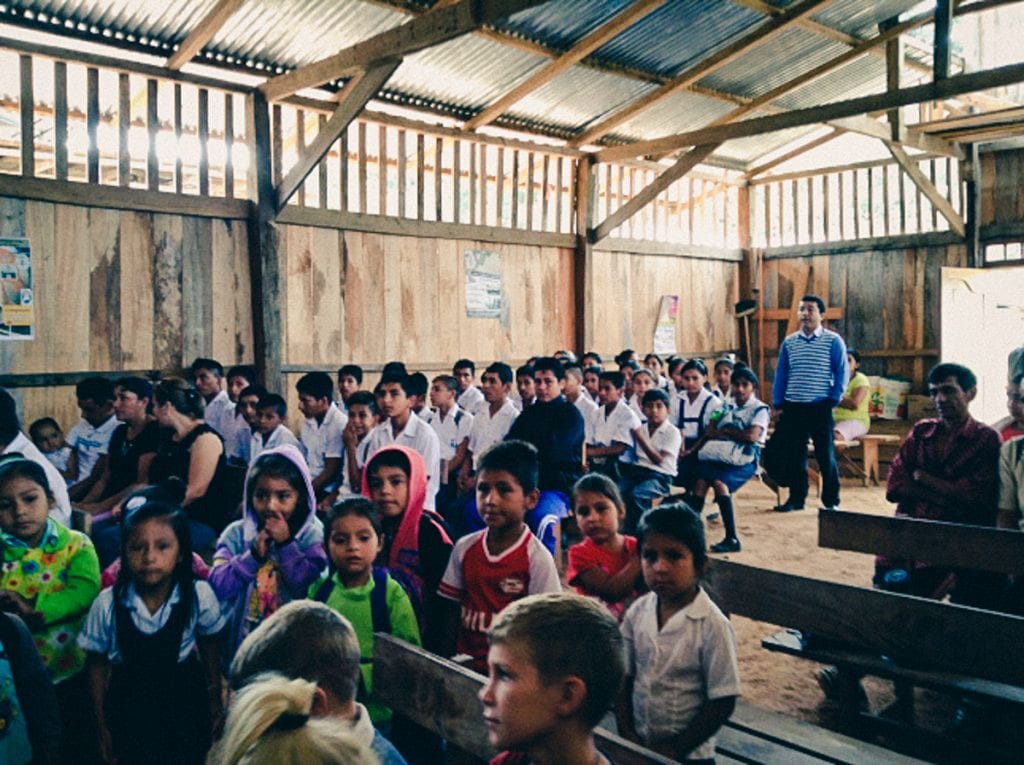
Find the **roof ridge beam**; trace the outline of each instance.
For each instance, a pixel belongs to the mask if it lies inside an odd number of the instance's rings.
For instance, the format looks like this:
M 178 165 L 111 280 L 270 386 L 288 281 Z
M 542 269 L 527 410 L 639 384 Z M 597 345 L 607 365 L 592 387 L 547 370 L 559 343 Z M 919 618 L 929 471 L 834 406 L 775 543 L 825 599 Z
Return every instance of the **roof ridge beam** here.
M 473 130 L 490 123 L 529 94 L 549 82 L 640 20 L 664 4 L 667 0 L 636 0 L 585 37 L 567 51 L 546 64 L 515 87 L 465 123 L 465 129 Z
M 382 32 L 348 47 L 328 57 L 267 80 L 258 87 L 268 100 L 280 100 L 308 87 L 315 87 L 344 76 L 359 68 L 371 66 L 384 59 L 399 58 L 443 43 L 505 17 L 540 4 L 547 0 L 458 0 L 449 6 L 426 12 L 397 27 Z
M 812 107 L 805 108 L 713 127 L 707 127 L 659 138 L 608 148 L 597 152 L 598 161 L 603 162 L 667 152 L 693 146 L 753 136 L 795 127 L 800 127 L 926 101 L 939 100 L 964 93 L 995 88 L 1024 81 L 1024 62 L 986 70 L 953 76 L 944 80 Z
M 213 37 L 246 0 L 219 0 L 216 4 L 187 36 L 175 52 L 167 59 L 166 68 L 178 71 L 193 58 Z
M 619 125 L 729 63 L 750 50 L 768 41 L 804 17 L 820 10 L 835 0 L 803 0 L 782 14 L 770 19 L 739 39 L 676 76 L 663 85 L 607 117 L 569 143 L 576 147 L 596 141 Z

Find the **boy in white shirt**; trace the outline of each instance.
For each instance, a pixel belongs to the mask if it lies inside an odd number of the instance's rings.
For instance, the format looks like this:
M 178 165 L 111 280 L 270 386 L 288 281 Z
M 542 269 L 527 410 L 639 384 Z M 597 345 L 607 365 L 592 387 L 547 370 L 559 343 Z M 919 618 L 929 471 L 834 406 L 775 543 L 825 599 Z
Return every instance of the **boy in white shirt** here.
M 633 534 L 639 520 L 645 512 L 651 509 L 654 499 L 668 496 L 671 490 L 671 482 L 677 471 L 677 458 L 682 442 L 680 430 L 669 421 L 669 397 L 663 389 L 657 388 L 644 392 L 642 406 L 647 422 L 633 430 L 637 460 L 635 464 L 623 466 L 620 487 L 626 506 L 626 519 L 623 533 Z
M 71 502 L 84 498 L 104 470 L 107 452 L 112 434 L 119 424 L 114 413 L 113 399 L 114 391 L 112 382 L 102 377 L 88 377 L 76 384 L 76 398 L 83 418 L 68 433 L 66 442 L 73 452 L 67 471 L 76 477 L 68 482 L 68 489 Z
M 301 447 L 309 467 L 312 484 L 318 501 L 322 500 L 337 488 L 341 480 L 341 467 L 344 450 L 343 434 L 348 418 L 332 403 L 333 382 L 328 374 L 323 372 L 313 372 L 302 376 L 296 384 L 299 400 L 299 408 L 305 418 L 300 434 Z
M 449 506 L 456 500 L 457 490 L 457 477 L 467 457 L 469 436 L 474 419 L 473 415 L 463 410 L 456 402 L 458 383 L 455 377 L 441 374 L 433 379 L 429 394 L 432 409 L 427 410 L 423 419 L 431 425 L 438 437 L 440 449 L 440 480 L 441 486 L 436 506 L 445 514 Z
M 600 374 L 599 384 L 599 408 L 593 412 L 586 424 L 586 455 L 591 468 L 608 476 L 617 481 L 620 474 L 620 463 L 628 464 L 635 461 L 633 450 L 633 430 L 642 425 L 639 416 L 621 399 L 625 385 L 625 378 L 621 372 L 611 371 Z
M 585 423 L 594 411 L 598 408 L 596 403 L 591 399 L 590 395 L 583 386 L 583 371 L 577 364 L 568 364 L 565 369 L 565 377 L 563 383 L 563 393 L 568 401 L 576 406 L 583 418 Z
M 198 357 L 192 363 L 190 369 L 194 386 L 204 399 L 204 422 L 212 428 L 226 441 L 231 434 L 235 413 L 235 407 L 226 391 L 222 390 L 223 366 L 215 359 Z
M 265 449 L 266 450 L 287 444 L 300 448 L 299 441 L 284 423 L 287 412 L 287 406 L 285 400 L 279 394 L 269 393 L 260 398 L 256 406 L 257 428 L 251 439 L 249 463 L 251 465 Z
M 457 404 L 466 412 L 475 415 L 478 408 L 485 404 L 483 392 L 475 384 L 475 365 L 472 360 L 464 358 L 457 360 L 453 366 L 452 376 L 457 380 L 458 390 Z

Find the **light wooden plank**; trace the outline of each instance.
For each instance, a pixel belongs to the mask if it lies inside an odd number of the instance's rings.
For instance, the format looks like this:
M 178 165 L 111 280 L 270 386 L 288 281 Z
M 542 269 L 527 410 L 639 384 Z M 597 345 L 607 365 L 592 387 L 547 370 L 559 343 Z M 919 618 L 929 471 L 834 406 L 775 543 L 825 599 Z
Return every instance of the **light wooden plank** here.
M 235 287 L 237 277 L 234 268 L 234 244 L 233 239 L 237 232 L 231 226 L 212 226 L 211 258 L 212 268 L 209 278 L 211 283 L 211 326 L 209 334 L 209 344 L 213 357 L 226 364 L 237 360 L 237 352 L 235 330 L 238 318 L 235 311 L 235 302 L 232 297 Z
M 88 214 L 88 229 L 86 235 L 90 245 L 89 274 L 84 283 L 88 285 L 90 334 L 87 342 L 89 364 L 96 369 L 112 369 L 120 366 L 121 346 L 120 244 L 119 237 L 120 212 L 113 210 L 89 209 Z
M 33 61 L 31 56 L 21 55 L 19 59 L 20 87 L 19 106 L 21 146 L 21 175 L 31 178 L 35 176 L 35 128 L 34 124 L 35 98 L 33 79 Z
M 495 227 L 502 227 L 504 224 L 504 189 L 505 185 L 504 164 L 506 150 L 503 146 L 497 149 L 496 194 Z
M 259 86 L 268 101 L 278 101 L 305 88 L 317 86 L 344 76 L 358 68 L 372 65 L 385 58 L 402 57 L 453 39 L 491 22 L 499 20 L 519 11 L 541 4 L 544 0 L 462 0 L 449 7 L 430 11 L 399 26 L 374 35 L 331 56 L 269 79 Z
M 549 231 L 550 180 L 550 155 L 546 154 L 543 155 L 542 168 L 541 197 L 541 222 L 540 231 Z
M 60 306 L 63 331 L 55 333 L 51 346 L 53 351 L 51 371 L 104 368 L 90 358 L 90 351 L 93 334 L 92 327 L 90 276 L 92 270 L 94 241 L 91 229 L 90 210 L 84 207 L 69 205 L 57 205 L 54 210 L 54 229 L 62 233 L 54 241 L 55 254 L 53 274 L 70 285 L 77 285 L 76 289 L 64 290 L 54 297 L 54 304 Z
M 60 181 L 68 180 L 68 116 L 67 83 L 67 64 L 62 61 L 54 61 L 54 136 L 55 178 Z
M 186 361 L 182 356 L 183 341 L 182 332 L 182 291 L 181 287 L 183 256 L 182 250 L 184 217 L 159 214 L 153 217 L 153 239 L 154 245 L 151 278 L 151 291 L 153 295 L 153 334 L 151 343 L 153 356 L 161 365 L 180 368 Z
M 906 175 L 910 177 L 919 191 L 925 195 L 933 205 L 949 222 L 950 229 L 961 237 L 965 235 L 965 226 L 963 218 L 959 215 L 949 202 L 919 168 L 914 160 L 910 159 L 902 149 L 896 146 L 890 145 L 889 150 L 901 167 Z M 918 213 L 918 224 L 920 229 L 920 207 Z
M 341 292 L 342 253 L 341 249 L 342 237 L 340 232 L 315 227 L 310 233 L 310 243 L 315 257 L 311 260 L 312 296 L 311 309 L 314 320 L 312 326 L 306 329 L 313 337 L 311 362 L 336 366 L 343 346 L 343 296 Z
M 303 109 L 297 109 L 295 115 L 296 120 L 295 129 L 295 145 L 298 156 L 302 158 L 306 148 L 306 115 Z M 305 206 L 306 202 L 306 181 L 308 177 L 308 171 L 307 174 L 298 180 L 298 184 L 295 192 L 298 197 L 297 201 L 300 206 Z M 284 180 L 288 180 L 294 169 L 294 167 L 289 173 Z M 310 166 L 311 170 L 316 163 Z
M 461 222 L 461 176 L 462 172 L 461 165 L 461 152 L 462 142 L 457 139 L 453 143 L 452 153 L 453 157 L 452 174 L 452 188 L 453 222 L 457 224 Z
M 119 216 L 119 295 L 120 313 L 116 318 L 120 326 L 120 356 L 118 368 L 151 368 L 165 363 L 163 359 L 153 359 L 154 299 L 152 285 L 154 242 L 153 216 L 147 213 L 125 212 Z
M 556 170 L 556 188 L 554 198 L 555 205 L 554 216 L 554 233 L 563 233 L 563 204 L 568 196 L 565 189 L 565 173 L 564 169 L 566 161 L 563 157 L 555 154 Z M 571 211 L 571 202 L 569 202 L 569 208 Z
M 487 157 L 488 153 L 488 145 L 481 144 L 478 148 L 479 154 L 479 169 L 480 189 L 479 193 L 480 203 L 480 212 L 478 222 L 481 225 L 489 225 L 488 210 L 488 201 L 490 186 Z
M 213 252 L 212 221 L 208 219 L 188 218 L 183 223 L 182 298 L 182 354 L 187 361 L 197 356 L 207 356 L 212 354 L 213 318 L 213 290 L 210 276 L 213 266 Z
M 525 188 L 526 200 L 526 230 L 534 230 L 534 186 L 535 164 L 535 156 L 534 152 L 528 152 L 527 157 L 527 167 Z
M 520 179 L 519 170 L 520 150 L 512 150 L 512 157 L 511 196 L 511 218 L 510 227 L 514 229 L 518 228 L 519 214 L 519 185 Z
M 147 135 L 147 163 L 146 168 L 147 188 L 151 191 L 159 191 L 159 161 L 157 151 L 157 141 L 160 130 L 158 107 L 158 80 L 148 79 L 146 83 L 147 104 L 146 113 Z M 228 144 L 228 155 L 230 158 L 230 144 Z M 232 165 L 229 160 L 228 167 Z
M 213 37 L 225 24 L 245 0 L 218 0 L 217 2 L 178 46 L 176 51 L 167 60 L 166 67 L 171 70 L 179 70 L 195 56 Z
M 315 314 L 313 309 L 314 295 L 313 260 L 313 229 L 295 226 L 287 226 L 283 241 L 287 272 L 287 285 L 285 309 L 285 340 L 286 358 L 291 362 L 312 363 L 315 359 L 313 350 Z
M 468 143 L 469 166 L 467 184 L 468 190 L 469 224 L 477 224 L 479 220 L 477 208 L 478 189 L 477 168 L 477 147 L 472 143 Z

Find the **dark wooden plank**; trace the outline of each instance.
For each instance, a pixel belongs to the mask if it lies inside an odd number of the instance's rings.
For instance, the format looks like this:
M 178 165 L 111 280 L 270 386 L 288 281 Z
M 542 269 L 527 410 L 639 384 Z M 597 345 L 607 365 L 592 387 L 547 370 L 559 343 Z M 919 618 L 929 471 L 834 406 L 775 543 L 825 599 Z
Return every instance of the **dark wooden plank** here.
M 967 672 L 982 678 L 1019 685 L 1024 684 L 1024 656 L 1017 650 L 1024 639 L 1024 618 L 859 587 L 827 582 L 717 559 L 710 566 L 706 580 L 718 603 L 728 611 L 753 619 L 856 644 L 879 654 L 954 671 Z
M 407 217 L 406 198 L 407 170 L 406 141 L 406 130 L 402 128 L 398 130 L 398 143 L 397 158 L 398 162 L 397 173 L 397 181 L 398 217 Z
M 88 139 L 87 162 L 87 179 L 90 184 L 98 184 L 100 180 L 100 155 L 98 141 L 98 129 L 100 117 L 99 106 L 99 73 L 97 69 L 90 67 L 87 71 L 87 129 Z
M 176 144 L 180 147 L 183 128 L 182 101 L 182 90 L 181 83 L 175 83 L 174 88 L 174 96 L 173 115 L 174 129 L 176 140 Z M 183 166 L 181 152 L 176 152 L 175 157 L 175 173 L 174 188 L 176 193 L 181 194 L 183 190 Z
M 54 61 L 54 141 L 55 163 L 55 178 L 60 181 L 68 180 L 68 149 L 67 145 L 68 133 L 67 67 L 64 61 Z
M 201 87 L 198 94 L 198 128 L 199 150 L 199 195 L 205 197 L 209 196 L 210 187 L 209 178 L 209 90 Z
M 543 156 L 542 168 L 541 205 L 542 212 L 541 217 L 541 225 L 540 230 L 545 232 L 549 230 L 549 208 L 551 196 L 550 191 L 550 164 L 551 156 L 546 153 Z
M 534 185 L 535 163 L 535 155 L 532 151 L 527 154 L 527 166 L 525 190 L 526 198 L 526 222 L 525 226 L 526 230 L 533 230 L 534 216 Z
M 468 187 L 468 204 L 469 214 L 468 223 L 473 224 L 478 224 L 477 207 L 478 184 L 477 179 L 477 148 L 471 141 L 468 145 L 469 164 L 467 185 Z
M 118 168 L 117 177 L 119 187 L 129 187 L 131 179 L 131 156 L 129 139 L 131 123 L 131 102 L 130 79 L 128 74 L 121 72 L 118 77 Z
M 504 162 L 506 150 L 505 147 L 498 147 L 497 152 L 496 185 L 496 197 L 495 226 L 500 227 L 504 226 Z
M 565 180 L 564 171 L 565 158 L 556 155 L 555 160 L 557 164 L 556 173 L 555 207 L 554 218 L 554 233 L 563 233 L 562 223 L 563 213 L 563 202 L 567 196 L 564 190 L 564 184 Z
M 387 127 L 379 124 L 378 132 L 378 215 L 387 215 L 388 181 L 388 161 L 387 138 Z
M 520 150 L 513 150 L 512 155 L 513 159 L 512 168 L 511 199 L 511 218 L 510 227 L 514 229 L 518 228 L 519 212 L 519 160 Z
M 296 152 L 299 157 L 304 157 L 306 146 L 305 125 L 306 115 L 304 110 L 298 109 L 296 112 Z M 298 185 L 296 190 L 298 198 L 297 201 L 300 206 L 306 206 L 306 178 L 304 177 Z M 283 206 L 280 189 L 278 205 Z M 286 179 L 291 177 L 291 171 L 286 175 Z
M 823 765 L 828 761 L 812 754 L 796 751 L 785 745 L 763 738 L 744 730 L 724 726 L 716 735 L 716 758 L 721 754 L 733 757 L 742 762 L 751 762 L 766 765 Z
M 28 55 L 20 55 L 19 59 L 20 81 L 20 95 L 19 100 L 21 144 L 21 175 L 31 178 L 35 176 L 35 137 L 34 124 L 35 96 L 33 82 L 33 58 Z
M 452 189 L 453 222 L 457 224 L 461 222 L 461 176 L 462 172 L 461 161 L 462 142 L 457 139 L 453 142 Z
M 345 212 L 349 211 L 350 198 L 349 191 L 349 138 L 350 130 L 346 129 L 341 133 L 339 141 L 339 187 L 340 211 Z
M 425 135 L 419 131 L 416 136 L 416 220 L 422 221 L 424 217 L 425 193 Z
M 357 171 L 359 202 L 359 212 L 362 214 L 368 214 L 367 165 L 367 123 L 364 121 L 358 121 L 358 140 L 357 163 Z
M 1009 574 L 1024 574 L 1024 535 L 1017 531 L 908 518 L 879 516 L 852 512 L 819 512 L 819 547 L 882 555 L 890 558 L 926 561 L 935 565 L 958 567 Z
M 483 709 L 477 695 L 484 682 L 484 677 L 454 663 L 384 633 L 375 633 L 374 638 L 374 694 L 384 703 L 474 755 L 486 759 L 493 757 L 495 752 L 488 742 L 486 729 L 482 724 Z M 594 732 L 598 748 L 620 765 L 669 765 L 672 761 L 600 728 Z
M 271 143 L 273 182 L 275 187 L 279 186 L 283 177 L 283 172 L 282 161 L 284 140 L 283 137 L 283 131 L 282 108 L 280 104 L 274 104 L 271 108 L 271 122 L 272 136 Z
M 434 191 L 435 213 L 434 221 L 443 222 L 443 160 L 444 138 L 439 136 L 435 138 L 434 159 L 433 167 L 434 171 L 433 180 Z
M 488 225 L 488 200 L 489 184 L 487 160 L 488 147 L 482 143 L 479 148 L 480 209 L 478 222 L 481 225 Z
M 154 79 L 148 79 L 146 83 L 147 105 L 146 113 L 147 131 L 147 163 L 146 168 L 147 188 L 151 191 L 159 191 L 159 166 L 157 150 L 157 143 L 160 127 L 158 109 L 158 81 Z M 230 156 L 231 152 L 231 144 L 227 142 L 227 167 L 231 168 Z
M 317 164 L 318 194 L 318 207 L 321 209 L 327 209 L 328 205 L 328 194 L 327 190 L 328 182 L 328 162 L 329 154 L 326 154 Z M 323 131 L 328 120 L 327 115 L 323 114 L 318 114 L 318 134 Z

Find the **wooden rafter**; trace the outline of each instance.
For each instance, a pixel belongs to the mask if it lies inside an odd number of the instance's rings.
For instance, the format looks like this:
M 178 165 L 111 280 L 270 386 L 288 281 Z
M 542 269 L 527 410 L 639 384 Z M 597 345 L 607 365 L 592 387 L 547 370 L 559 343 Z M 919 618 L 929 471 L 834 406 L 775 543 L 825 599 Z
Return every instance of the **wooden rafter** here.
M 276 190 L 276 206 L 280 211 L 341 134 L 363 109 L 368 101 L 376 94 L 401 63 L 401 59 L 390 59 L 378 62 L 352 79 L 343 91 L 345 96 L 330 118 L 324 125 Z
M 749 180 L 785 162 L 833 140 L 845 132 L 839 129 L 834 129 L 829 132 L 813 139 L 773 159 L 752 168 L 745 173 L 745 179 Z
M 616 127 L 655 105 L 671 95 L 693 84 L 752 49 L 767 42 L 799 20 L 819 10 L 835 0 L 802 0 L 782 14 L 769 20 L 743 37 L 676 76 L 663 85 L 586 130 L 583 134 L 572 141 L 571 145 L 578 146 L 594 142 Z
M 380 33 L 321 60 L 269 79 L 259 87 L 268 100 L 280 100 L 305 88 L 318 86 L 387 58 L 401 57 L 445 42 L 517 12 L 541 4 L 546 0 L 459 0 L 449 6 L 432 10 L 397 27 Z
M 960 237 L 964 237 L 966 230 L 963 218 L 959 215 L 946 198 L 935 186 L 931 181 L 918 167 L 915 161 L 908 156 L 900 147 L 891 143 L 886 143 L 887 147 L 894 158 L 903 170 L 931 203 L 948 221 L 951 229 Z
M 544 85 L 623 32 L 642 18 L 663 5 L 667 0 L 638 0 L 600 26 L 567 51 L 542 67 L 510 91 L 469 120 L 465 124 L 466 130 L 474 130 L 493 121 L 526 96 Z
M 894 133 L 893 127 L 880 122 L 868 116 L 864 115 L 829 120 L 826 124 L 832 127 L 898 144 L 929 153 L 953 157 L 960 160 L 964 159 L 964 153 L 959 147 L 941 138 L 924 133 L 919 130 L 902 126 L 897 126 Z
M 662 192 L 712 154 L 719 144 L 709 144 L 696 147 L 678 159 L 675 164 L 665 170 L 654 180 L 594 228 L 589 238 L 592 243 L 598 242 L 656 198 Z
M 180 44 L 177 51 L 168 58 L 166 65 L 169 70 L 179 70 L 193 58 L 213 37 L 246 0 L 219 0 L 210 11 L 188 35 L 184 41 Z
M 657 155 L 691 146 L 720 142 L 844 118 L 926 101 L 938 100 L 968 92 L 999 87 L 1024 81 L 1024 64 L 1019 63 L 982 71 L 957 75 L 944 80 L 901 89 L 895 91 L 856 98 L 713 127 L 708 127 L 682 133 L 605 149 L 597 153 L 598 160 L 604 162 L 649 155 Z

